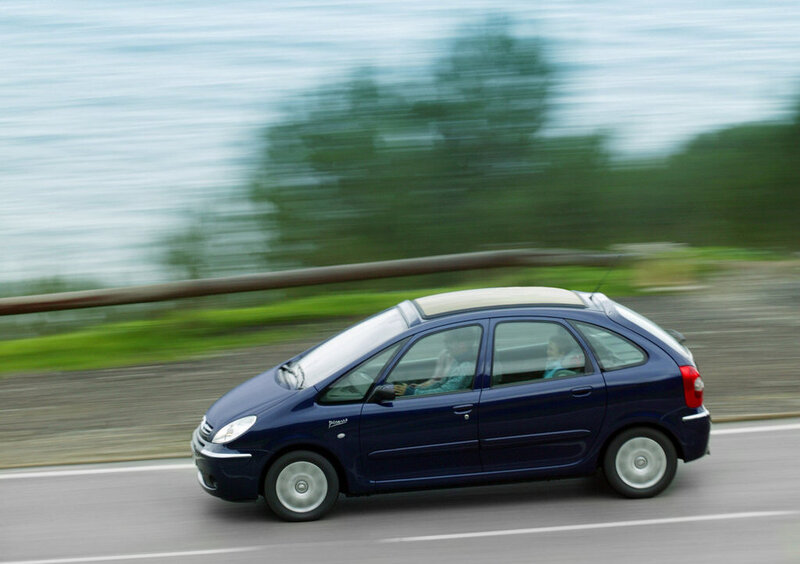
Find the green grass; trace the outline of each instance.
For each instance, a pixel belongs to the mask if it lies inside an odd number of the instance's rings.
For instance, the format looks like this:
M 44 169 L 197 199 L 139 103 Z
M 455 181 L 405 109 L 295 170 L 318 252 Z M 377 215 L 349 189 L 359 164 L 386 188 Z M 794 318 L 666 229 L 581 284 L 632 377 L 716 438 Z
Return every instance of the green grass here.
M 31 372 L 93 369 L 179 360 L 216 354 L 227 350 L 313 338 L 318 332 L 320 323 L 344 325 L 392 306 L 403 300 L 440 292 L 492 286 L 519 286 L 534 285 L 562 287 L 592 292 L 603 279 L 601 292 L 611 296 L 624 296 L 640 292 L 644 286 L 665 286 L 689 283 L 711 272 L 715 261 L 773 259 L 772 255 L 729 249 L 689 249 L 633 264 L 621 264 L 613 268 L 599 267 L 542 267 L 481 271 L 465 274 L 462 283 L 456 286 L 400 291 L 352 291 L 335 293 L 328 287 L 322 295 L 271 302 L 262 306 L 233 309 L 197 309 L 177 310 L 156 318 L 139 321 L 108 323 L 54 335 L 0 341 L 0 374 Z
M 94 369 L 172 361 L 210 354 L 223 350 L 270 343 L 289 341 L 301 337 L 303 332 L 301 327 L 269 329 L 239 336 L 210 335 L 191 328 L 159 320 L 130 324 L 117 324 L 95 329 L 78 331 L 63 335 L 0 342 L 0 373 Z

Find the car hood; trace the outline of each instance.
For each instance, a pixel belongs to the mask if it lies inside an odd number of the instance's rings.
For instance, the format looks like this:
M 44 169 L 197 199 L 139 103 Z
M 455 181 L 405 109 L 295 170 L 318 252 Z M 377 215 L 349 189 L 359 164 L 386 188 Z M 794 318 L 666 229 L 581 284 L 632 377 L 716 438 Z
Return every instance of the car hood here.
M 206 414 L 207 421 L 216 430 L 236 419 L 249 415 L 260 415 L 294 395 L 298 391 L 286 389 L 277 383 L 275 378 L 277 367 L 276 367 L 253 378 L 241 384 L 228 392 L 213 404 Z

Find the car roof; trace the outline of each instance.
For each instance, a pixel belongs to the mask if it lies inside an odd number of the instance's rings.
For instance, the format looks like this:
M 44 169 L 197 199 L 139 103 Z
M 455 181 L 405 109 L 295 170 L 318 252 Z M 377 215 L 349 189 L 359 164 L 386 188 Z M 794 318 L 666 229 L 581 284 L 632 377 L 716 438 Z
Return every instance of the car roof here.
M 424 319 L 474 310 L 503 307 L 538 306 L 556 306 L 576 308 L 586 308 L 587 304 L 578 293 L 566 289 L 547 287 L 501 287 L 450 292 L 421 297 L 412 301 Z

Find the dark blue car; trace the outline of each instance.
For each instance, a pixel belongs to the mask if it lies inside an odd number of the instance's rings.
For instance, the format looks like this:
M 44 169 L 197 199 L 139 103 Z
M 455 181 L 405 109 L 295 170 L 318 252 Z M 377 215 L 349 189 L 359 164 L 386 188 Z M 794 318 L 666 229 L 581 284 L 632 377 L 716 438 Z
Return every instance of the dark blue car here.
M 230 500 L 251 500 L 263 494 L 270 508 L 283 520 L 315 520 L 331 509 L 340 493 L 351 495 L 507 481 L 589 475 L 602 468 L 611 487 L 627 498 L 653 497 L 667 487 L 675 475 L 678 458 L 688 462 L 707 454 L 711 419 L 703 404 L 703 383 L 689 350 L 657 325 L 602 295 L 551 288 L 528 287 L 459 291 L 407 301 L 374 316 L 230 391 L 212 406 L 193 435 L 192 447 L 201 486 L 209 493 Z

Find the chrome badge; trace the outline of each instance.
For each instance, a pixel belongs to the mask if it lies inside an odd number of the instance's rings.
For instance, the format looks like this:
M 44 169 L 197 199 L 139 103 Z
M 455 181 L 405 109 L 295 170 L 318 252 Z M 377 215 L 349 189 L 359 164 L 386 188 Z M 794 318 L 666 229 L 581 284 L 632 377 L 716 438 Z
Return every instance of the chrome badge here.
M 348 422 L 348 418 L 345 418 L 341 419 L 329 420 L 328 425 L 328 429 L 342 425 Z

